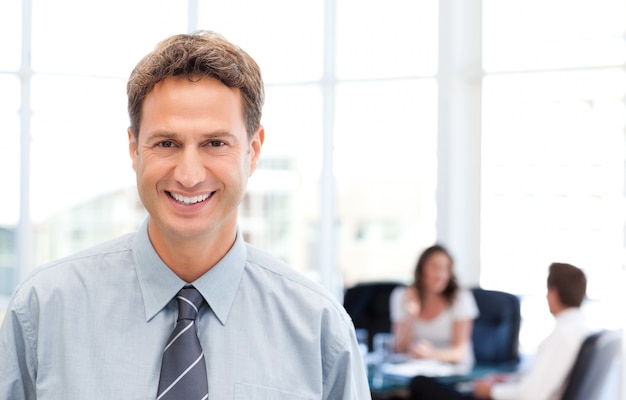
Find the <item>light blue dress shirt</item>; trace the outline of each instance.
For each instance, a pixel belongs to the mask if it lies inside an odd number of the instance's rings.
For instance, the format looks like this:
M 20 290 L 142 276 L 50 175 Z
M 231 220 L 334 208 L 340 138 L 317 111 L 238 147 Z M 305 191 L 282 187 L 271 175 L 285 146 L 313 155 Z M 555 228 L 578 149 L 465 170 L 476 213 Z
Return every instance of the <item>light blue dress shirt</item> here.
M 146 222 L 139 231 L 37 269 L 16 289 L 0 330 L 0 399 L 155 399 L 158 383 L 162 350 L 176 322 L 177 306 L 173 296 L 185 285 L 161 260 L 150 243 Z M 218 264 L 193 283 L 208 302 L 200 308 L 196 329 L 206 356 L 210 399 L 290 399 L 367 399 L 371 398 L 352 323 L 342 306 L 325 290 L 273 257 L 245 243 L 239 233 L 233 247 Z

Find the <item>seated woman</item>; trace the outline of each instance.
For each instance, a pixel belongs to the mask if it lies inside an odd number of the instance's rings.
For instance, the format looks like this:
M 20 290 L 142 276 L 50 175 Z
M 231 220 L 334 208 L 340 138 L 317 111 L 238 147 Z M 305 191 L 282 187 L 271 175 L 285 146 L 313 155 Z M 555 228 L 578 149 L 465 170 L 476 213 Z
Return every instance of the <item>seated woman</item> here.
M 462 367 L 472 368 L 474 360 L 471 339 L 473 321 L 478 315 L 478 309 L 473 296 L 470 291 L 459 287 L 453 272 L 453 259 L 447 250 L 441 245 L 435 245 L 426 249 L 419 257 L 414 274 L 414 282 L 411 286 L 395 288 L 390 297 L 391 314 L 396 352 L 409 354 L 413 357 L 431 359 L 458 364 Z

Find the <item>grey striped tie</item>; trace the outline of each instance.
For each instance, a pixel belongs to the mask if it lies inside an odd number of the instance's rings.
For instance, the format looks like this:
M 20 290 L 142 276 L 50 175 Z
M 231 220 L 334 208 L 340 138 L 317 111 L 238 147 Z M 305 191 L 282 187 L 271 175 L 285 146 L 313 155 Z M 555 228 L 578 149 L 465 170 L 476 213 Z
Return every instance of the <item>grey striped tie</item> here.
M 208 391 L 207 372 L 204 354 L 196 333 L 195 322 L 199 309 L 205 300 L 195 287 L 185 287 L 178 292 L 177 299 L 179 312 L 177 322 L 164 350 L 157 396 L 157 400 L 197 400 L 208 399 Z

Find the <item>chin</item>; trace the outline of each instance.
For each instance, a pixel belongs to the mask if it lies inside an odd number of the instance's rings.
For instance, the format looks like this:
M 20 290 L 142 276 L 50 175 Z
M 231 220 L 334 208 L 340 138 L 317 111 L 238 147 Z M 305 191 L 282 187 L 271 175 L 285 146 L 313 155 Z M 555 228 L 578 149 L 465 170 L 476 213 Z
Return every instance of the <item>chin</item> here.
M 206 233 L 210 231 L 210 225 L 205 222 L 197 223 L 191 220 L 184 221 L 178 220 L 165 220 L 161 225 L 162 235 L 182 239 L 191 239 L 206 235 Z

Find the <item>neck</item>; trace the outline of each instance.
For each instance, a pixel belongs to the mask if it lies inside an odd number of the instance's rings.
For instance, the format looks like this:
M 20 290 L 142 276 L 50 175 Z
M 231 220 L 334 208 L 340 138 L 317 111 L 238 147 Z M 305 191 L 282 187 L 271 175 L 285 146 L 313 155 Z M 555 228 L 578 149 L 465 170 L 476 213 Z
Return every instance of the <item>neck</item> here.
M 424 291 L 423 296 L 423 301 L 426 302 L 433 301 L 431 300 L 438 299 L 442 299 L 443 297 L 444 296 L 440 293 L 432 291 Z
M 553 314 L 555 317 L 561 314 L 565 311 L 569 310 L 576 309 L 576 307 L 569 307 L 561 306 L 554 310 Z
M 225 235 L 222 237 L 217 237 L 213 236 L 191 240 L 182 240 L 158 238 L 149 237 L 157 253 L 166 265 L 179 277 L 186 282 L 190 283 L 196 280 L 208 271 L 223 258 L 233 245 L 236 237 L 236 231 L 231 235 Z

